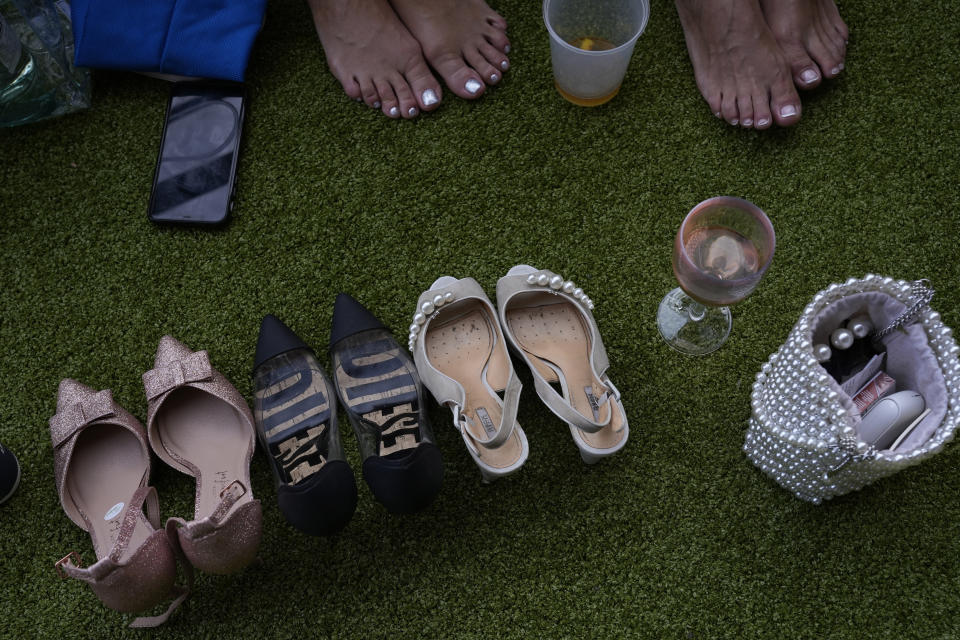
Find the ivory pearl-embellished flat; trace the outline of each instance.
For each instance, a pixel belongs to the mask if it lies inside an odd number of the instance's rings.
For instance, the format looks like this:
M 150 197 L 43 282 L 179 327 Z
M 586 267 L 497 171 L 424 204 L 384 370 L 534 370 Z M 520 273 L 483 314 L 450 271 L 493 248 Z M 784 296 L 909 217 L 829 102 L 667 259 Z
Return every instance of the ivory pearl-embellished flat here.
M 595 304 L 576 284 L 555 273 L 518 264 L 497 282 L 497 300 L 501 323 L 508 343 L 531 369 L 538 395 L 552 412 L 567 423 L 584 462 L 592 464 L 621 450 L 626 444 L 629 434 L 628 422 L 619 392 L 606 373 L 609 363 L 592 310 Z
M 479 284 L 472 278 L 457 279 L 446 275 L 438 279 L 420 296 L 410 329 L 409 343 L 420 378 L 439 403 L 451 409 L 454 424 L 486 482 L 514 473 L 522 467 L 529 455 L 529 444 L 516 416 L 522 386 L 513 368 L 495 309 Z

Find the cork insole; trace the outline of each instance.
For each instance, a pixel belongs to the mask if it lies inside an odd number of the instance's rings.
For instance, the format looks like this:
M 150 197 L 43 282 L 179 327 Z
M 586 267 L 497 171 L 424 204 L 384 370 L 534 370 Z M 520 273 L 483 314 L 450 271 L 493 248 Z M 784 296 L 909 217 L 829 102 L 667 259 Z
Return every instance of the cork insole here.
M 91 534 L 97 559 L 107 556 L 116 543 L 126 510 L 135 491 L 139 488 L 148 467 L 147 454 L 138 438 L 126 428 L 118 425 L 98 424 L 79 433 L 71 459 L 66 484 L 66 490 L 83 517 Z M 153 530 L 145 519 L 139 517 L 121 560 L 136 551 Z
M 506 321 L 517 342 L 548 382 L 560 381 L 563 396 L 577 412 L 597 422 L 605 422 L 611 408 L 617 405 L 613 402 L 599 402 L 600 397 L 608 390 L 593 373 L 589 358 L 592 347 L 589 331 L 582 316 L 569 301 L 555 295 L 537 293 L 520 298 L 521 307 L 513 299 L 506 314 Z M 625 434 L 621 431 L 623 416 L 617 409 L 607 426 L 595 433 L 577 431 L 587 445 L 597 449 L 609 449 L 620 443 Z
M 247 493 L 231 508 L 231 512 L 252 498 L 247 460 L 250 436 L 247 425 L 238 411 L 228 403 L 204 391 L 191 387 L 183 387 L 173 392 L 164 402 L 156 418 L 158 434 L 163 445 L 172 456 L 195 469 L 199 491 L 194 519 L 201 519 L 211 514 L 221 502 L 220 492 L 236 480 L 242 482 Z
M 316 474 L 326 463 L 330 445 L 329 426 L 333 412 L 330 402 L 330 394 L 323 374 L 313 357 L 294 357 L 288 355 L 284 364 L 271 370 L 264 381 L 268 386 L 255 392 L 263 446 L 276 461 L 276 468 L 283 482 L 297 484 Z
M 353 340 L 337 353 L 334 358 L 335 374 L 341 401 L 354 417 L 365 419 L 369 425 L 376 425 L 378 443 L 377 456 L 390 456 L 416 448 L 421 442 L 418 395 L 413 363 L 401 353 L 399 346 L 391 340 L 380 339 L 369 341 Z
M 424 338 L 427 357 L 436 369 L 461 384 L 465 393 L 465 401 L 461 413 L 469 418 L 466 430 L 474 437 L 486 440 L 494 436 L 502 418 L 501 401 L 489 389 L 502 390 L 509 376 L 509 362 L 495 356 L 494 349 L 496 343 L 495 332 L 480 302 L 467 302 L 444 310 L 451 313 L 446 317 L 438 317 L 431 322 Z M 517 462 L 523 453 L 520 435 L 515 431 L 503 445 L 493 450 L 477 444 L 481 460 L 493 468 L 505 468 Z M 484 374 L 491 383 L 489 388 L 484 382 Z

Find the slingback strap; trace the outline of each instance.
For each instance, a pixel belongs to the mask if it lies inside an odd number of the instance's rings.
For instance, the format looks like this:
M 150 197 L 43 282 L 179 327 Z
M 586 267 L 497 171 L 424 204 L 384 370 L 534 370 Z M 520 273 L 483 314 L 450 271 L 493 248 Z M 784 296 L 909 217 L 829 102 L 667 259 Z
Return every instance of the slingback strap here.
M 176 388 L 189 383 L 208 381 L 213 379 L 213 370 L 206 350 L 200 350 L 181 359 L 172 361 L 166 365 L 147 371 L 142 377 L 147 399 L 151 401 Z
M 82 567 L 79 554 L 75 550 L 57 562 L 54 567 L 62 578 L 72 577 L 91 585 L 98 585 L 115 571 L 123 567 L 119 561 L 128 546 L 141 512 L 145 513 L 154 530 L 161 530 L 158 500 L 155 487 L 140 487 L 133 495 L 125 511 L 116 542 L 109 555 L 87 568 Z M 191 591 L 193 580 L 192 568 L 179 552 L 178 557 L 184 561 L 188 576 L 188 587 L 174 586 L 175 598 L 164 613 L 158 616 L 138 617 L 129 626 L 135 628 L 143 628 L 154 627 L 164 623 L 187 597 Z
M 505 444 L 511 437 L 516 426 L 518 406 L 522 385 L 515 373 L 512 370 L 504 391 L 504 399 L 501 409 L 501 422 L 494 435 L 487 439 L 477 438 L 467 430 L 469 418 L 461 413 L 460 405 L 452 404 L 454 426 L 459 430 L 467 446 L 476 454 L 480 455 L 477 444 L 487 449 L 496 449 Z
M 86 569 L 79 566 L 80 558 L 78 552 L 71 552 L 54 564 L 61 577 L 71 577 L 92 584 L 96 584 L 119 567 L 119 560 L 127 548 L 141 511 L 146 503 L 146 516 L 155 529 L 160 529 L 158 501 L 156 491 L 152 486 L 137 489 L 126 508 L 116 542 L 108 555 Z
M 135 619 L 128 627 L 133 628 L 152 628 L 164 624 L 178 607 L 185 601 L 190 594 L 194 585 L 195 571 L 183 552 L 176 531 L 176 525 L 169 519 L 166 524 L 165 533 L 172 548 L 178 565 L 183 565 L 187 583 L 185 586 L 175 585 L 172 593 L 175 594 L 175 598 L 164 612 L 156 616 L 142 616 Z
M 86 396 L 80 401 L 55 414 L 49 421 L 51 437 L 54 449 L 58 448 L 75 436 L 81 429 L 98 420 L 114 415 L 112 394 L 110 390 L 104 390 Z
M 601 379 L 602 383 L 610 388 L 613 392 L 606 392 L 601 402 L 609 405 L 607 420 L 601 423 L 590 419 L 576 411 L 567 400 L 562 397 L 542 376 L 534 371 L 534 381 L 537 392 L 546 405 L 561 419 L 587 433 L 596 433 L 609 425 L 612 419 L 614 409 L 613 400 L 619 401 L 619 392 L 607 378 Z
M 176 529 L 182 529 L 189 538 L 198 538 L 213 532 L 223 523 L 226 515 L 230 510 L 247 491 L 245 485 L 238 480 L 234 480 L 220 492 L 221 501 L 213 512 L 205 518 L 188 522 L 179 517 L 168 518 L 167 525 L 168 532 L 171 531 L 171 524 Z
M 156 616 L 142 616 L 138 617 L 131 622 L 129 628 L 154 628 L 166 623 L 175 610 L 185 601 L 190 594 L 192 588 L 193 578 L 193 570 L 187 561 L 183 564 L 189 568 L 189 586 L 185 587 L 177 586 L 174 587 L 174 593 L 178 594 L 168 607 L 163 613 Z

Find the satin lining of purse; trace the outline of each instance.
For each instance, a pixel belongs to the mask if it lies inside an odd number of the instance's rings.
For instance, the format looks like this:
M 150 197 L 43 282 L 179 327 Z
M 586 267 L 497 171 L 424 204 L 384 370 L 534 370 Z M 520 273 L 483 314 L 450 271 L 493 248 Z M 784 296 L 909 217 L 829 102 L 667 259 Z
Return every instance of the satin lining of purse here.
M 929 440 L 942 422 L 947 412 L 948 396 L 945 381 L 939 364 L 929 344 L 925 328 L 917 321 L 885 336 L 882 341 L 887 351 L 886 372 L 895 379 L 897 390 L 913 390 L 921 393 L 931 413 L 919 424 L 896 451 L 900 453 L 909 453 Z M 874 291 L 849 295 L 825 307 L 811 322 L 811 332 L 814 344 L 820 343 L 829 344 L 829 335 L 840 323 L 861 310 L 866 310 L 874 326 L 885 327 L 901 315 L 908 305 L 885 293 Z M 859 424 L 860 418 L 854 414 L 854 425 Z

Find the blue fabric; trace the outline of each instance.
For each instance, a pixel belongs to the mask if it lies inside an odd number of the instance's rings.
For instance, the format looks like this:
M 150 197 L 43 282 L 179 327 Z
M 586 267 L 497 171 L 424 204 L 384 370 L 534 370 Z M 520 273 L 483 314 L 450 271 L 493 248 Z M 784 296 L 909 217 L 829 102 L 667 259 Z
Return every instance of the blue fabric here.
M 261 27 L 267 0 L 73 0 L 72 9 L 75 38 L 75 65 L 80 66 L 154 72 L 237 81 L 243 81 L 253 44 Z

